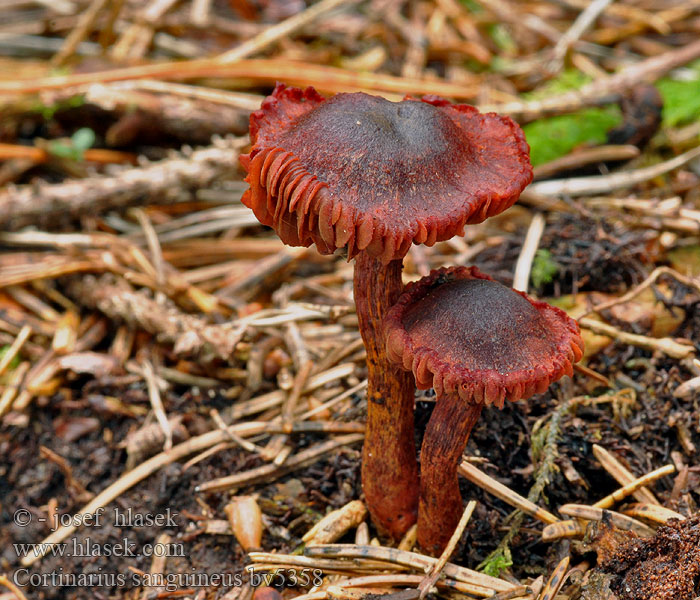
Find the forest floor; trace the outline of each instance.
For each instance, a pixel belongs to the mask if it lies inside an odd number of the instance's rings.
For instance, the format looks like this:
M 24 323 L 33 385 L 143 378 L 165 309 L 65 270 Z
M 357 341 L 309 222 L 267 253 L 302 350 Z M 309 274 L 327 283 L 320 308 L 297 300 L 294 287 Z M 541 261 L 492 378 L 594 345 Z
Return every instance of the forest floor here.
M 581 324 L 587 352 L 578 370 L 527 401 L 484 410 L 464 453 L 475 475 L 459 477 L 463 498 L 477 504 L 434 594 L 445 597 L 545 600 L 694 600 L 700 596 L 700 361 L 700 5 L 687 1 L 374 0 L 305 4 L 303 0 L 129 1 L 10 1 L 0 20 L 0 600 L 43 598 L 222 598 L 247 600 L 266 582 L 287 600 L 356 600 L 375 593 L 413 600 L 428 565 L 409 537 L 397 544 L 378 536 L 361 506 L 360 463 L 366 404 L 366 365 L 352 298 L 352 262 L 308 248 L 288 248 L 239 201 L 247 186 L 237 158 L 248 146 L 248 118 L 278 81 L 332 93 L 362 91 L 391 99 L 432 94 L 510 115 L 523 126 L 532 154 L 536 178 L 513 208 L 433 247 L 413 246 L 403 263 L 406 283 L 442 265 L 474 265 L 506 285 L 524 281 L 529 293 L 564 309 Z M 331 539 L 303 538 L 320 518 L 340 508 L 350 524 Z M 420 442 L 435 400 L 431 390 L 416 395 L 416 443 Z M 243 548 L 235 517 L 262 527 L 260 548 Z M 549 512 L 528 510 L 524 498 Z M 509 490 L 495 496 L 494 481 Z

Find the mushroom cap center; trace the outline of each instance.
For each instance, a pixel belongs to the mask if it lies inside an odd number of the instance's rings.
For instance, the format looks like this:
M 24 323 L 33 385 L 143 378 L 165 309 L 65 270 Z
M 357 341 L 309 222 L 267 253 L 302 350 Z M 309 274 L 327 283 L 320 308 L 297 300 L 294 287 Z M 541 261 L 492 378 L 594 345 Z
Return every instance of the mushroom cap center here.
M 358 93 L 354 94 L 339 94 L 330 98 L 321 104 L 313 111 L 304 114 L 285 136 L 289 139 L 323 131 L 329 138 L 328 143 L 348 154 L 361 151 L 365 154 L 377 152 L 384 156 L 413 156 L 447 151 L 454 143 L 454 135 L 445 135 L 454 132 L 455 124 L 443 111 L 436 107 L 421 101 L 392 102 L 380 97 Z M 327 146 L 321 150 L 327 151 Z
M 548 322 L 528 300 L 509 288 L 495 281 L 480 279 L 459 279 L 436 286 L 424 296 L 407 307 L 402 321 L 415 346 L 430 346 L 444 362 L 465 367 L 471 371 L 490 370 L 503 374 L 531 369 L 556 351 L 556 340 L 551 335 Z
M 462 161 L 469 162 L 471 144 L 466 134 L 442 109 L 421 101 L 391 102 L 383 98 L 358 93 L 336 95 L 300 117 L 280 138 L 280 147 L 292 149 L 309 171 L 328 184 L 331 191 L 344 195 L 343 189 L 357 192 L 357 206 L 372 210 L 378 200 L 391 204 L 423 196 L 426 190 L 435 190 L 434 201 L 442 200 L 439 189 L 450 190 L 457 198 L 452 170 L 444 168 L 460 157 Z

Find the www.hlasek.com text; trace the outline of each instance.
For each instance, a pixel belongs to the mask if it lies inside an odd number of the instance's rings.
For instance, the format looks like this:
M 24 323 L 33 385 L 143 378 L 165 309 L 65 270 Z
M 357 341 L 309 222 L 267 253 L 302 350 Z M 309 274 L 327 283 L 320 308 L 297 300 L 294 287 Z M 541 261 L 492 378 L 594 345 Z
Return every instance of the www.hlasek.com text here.
M 141 556 L 150 557 L 186 557 L 185 545 L 181 543 L 147 543 L 140 546 L 126 537 L 116 543 L 96 542 L 89 537 L 79 540 L 75 538 L 65 543 L 38 543 L 34 544 L 18 543 L 13 544 L 16 554 L 22 558 L 29 556 L 39 557 L 50 556 L 65 558 L 85 558 L 108 557 L 136 558 Z

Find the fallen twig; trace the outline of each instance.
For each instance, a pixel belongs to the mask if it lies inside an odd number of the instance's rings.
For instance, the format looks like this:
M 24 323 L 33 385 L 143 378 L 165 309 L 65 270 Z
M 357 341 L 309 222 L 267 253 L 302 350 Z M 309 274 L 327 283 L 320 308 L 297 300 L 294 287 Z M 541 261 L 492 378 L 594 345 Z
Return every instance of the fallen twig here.
M 434 566 L 438 560 L 424 555 L 380 546 L 358 546 L 346 544 L 328 544 L 330 545 L 307 546 L 304 551 L 305 555 L 313 557 L 329 557 L 355 559 L 373 559 L 406 566 L 424 571 Z M 472 593 L 485 597 L 492 595 L 492 590 L 503 591 L 516 587 L 509 582 L 458 566 L 448 562 L 444 568 L 444 573 L 451 578 L 474 586 Z
M 654 351 L 660 351 L 674 358 L 685 358 L 694 354 L 695 350 L 694 345 L 677 342 L 670 338 L 655 338 L 626 332 L 607 324 L 588 317 L 578 319 L 581 326 L 598 334 L 607 336 L 624 343 Z
M 215 59 L 203 59 L 136 66 L 97 72 L 40 78 L 21 81 L 0 81 L 0 94 L 24 94 L 96 83 L 104 83 L 137 79 L 162 79 L 183 80 L 207 77 L 232 78 L 245 78 L 273 84 L 277 81 L 285 81 L 290 85 L 315 86 L 318 90 L 331 93 L 362 90 L 395 94 L 436 94 L 460 99 L 474 98 L 478 93 L 477 77 L 466 83 L 404 78 L 384 74 L 355 72 L 351 70 L 275 58 L 271 59 L 247 59 L 228 64 L 222 64 Z
M 201 317 L 182 312 L 170 302 L 160 303 L 150 297 L 143 291 L 134 291 L 127 286 L 118 284 L 110 278 L 84 278 L 73 283 L 71 290 L 75 298 L 80 300 L 82 305 L 98 309 L 111 318 L 138 326 L 150 333 L 156 335 L 161 342 L 173 345 L 174 352 L 183 356 L 198 356 L 204 360 L 215 358 L 230 360 L 236 347 L 248 326 L 248 322 L 232 321 L 220 324 L 211 324 Z
M 605 193 L 614 190 L 630 187 L 649 180 L 682 166 L 700 156 L 700 147 L 696 147 L 676 157 L 655 165 L 631 171 L 622 171 L 608 175 L 553 180 L 533 183 L 522 193 L 526 195 L 529 193 L 541 196 L 576 196 Z
M 538 248 L 540 240 L 545 228 L 545 217 L 540 213 L 536 213 L 533 217 L 528 228 L 527 233 L 516 264 L 512 288 L 519 291 L 527 292 L 530 278 L 532 263 Z
M 556 566 L 539 597 L 542 600 L 553 600 L 563 584 L 566 572 L 569 565 L 570 559 L 567 555 Z
M 317 544 L 332 543 L 339 539 L 349 530 L 358 526 L 363 522 L 367 515 L 367 510 L 364 504 L 359 500 L 353 500 L 342 507 L 326 515 L 320 520 L 302 537 L 302 541 L 307 544 Z
M 463 476 L 473 483 L 512 506 L 547 524 L 554 523 L 560 520 L 556 516 L 525 498 L 481 471 L 471 464 L 463 460 L 458 469 L 459 474 Z
M 473 500 L 467 503 L 459 522 L 441 555 L 429 573 L 420 583 L 418 587 L 420 594 L 419 598 L 422 600 L 428 595 L 440 576 L 445 566 L 453 553 L 476 506 L 476 502 Z
M 204 187 L 227 172 L 237 163 L 239 151 L 248 141 L 240 139 L 220 140 L 213 146 L 194 151 L 188 155 L 180 156 L 144 166 L 123 170 L 116 176 L 98 176 L 56 184 L 11 186 L 0 192 L 0 229 L 15 229 L 26 225 L 49 224 L 55 225 L 57 219 L 81 216 L 153 201 L 163 202 L 174 201 L 181 197 L 182 190 Z
M 559 512 L 564 515 L 586 520 L 601 521 L 605 514 L 610 515 L 611 521 L 615 526 L 621 529 L 632 531 L 638 535 L 645 537 L 650 537 L 654 535 L 654 530 L 637 520 L 617 512 L 589 506 L 576 504 L 567 504 L 559 507 Z
M 685 516 L 672 510 L 662 506 L 637 503 L 622 508 L 621 512 L 626 515 L 635 518 L 639 518 L 661 524 L 665 523 L 670 519 L 674 519 L 685 520 Z
M 598 444 L 593 444 L 593 454 L 606 471 L 619 483 L 624 486 L 627 486 L 638 480 L 633 474 L 619 462 L 615 456 Z M 643 487 L 633 491 L 632 494 L 638 501 L 660 506 L 661 505 L 652 492 L 647 487 Z M 602 508 L 607 508 L 610 506 L 602 506 Z
M 659 478 L 676 472 L 675 465 L 669 464 L 654 470 L 638 478 L 600 500 L 592 506 L 602 508 L 610 508 L 614 503 L 618 502 Z
M 583 167 L 592 163 L 597 163 L 611 161 L 630 160 L 639 156 L 640 152 L 636 146 L 630 145 L 607 145 L 582 149 L 563 156 L 546 163 L 534 167 L 533 172 L 535 181 L 549 178 L 559 172 Z
M 32 329 L 29 324 L 23 326 L 10 347 L 6 349 L 6 350 L 0 359 L 0 377 L 4 374 L 6 370 L 18 354 L 26 341 L 32 333 Z
M 289 458 L 281 465 L 269 464 L 240 473 L 211 480 L 196 487 L 194 492 L 209 492 L 227 490 L 253 484 L 263 479 L 267 480 L 280 476 L 300 467 L 306 466 L 316 461 L 325 454 L 340 447 L 358 442 L 364 438 L 362 434 L 354 433 L 321 443 L 311 447 Z M 280 428 L 282 433 L 289 433 L 283 424 Z M 356 429 L 349 425 L 345 431 Z
M 42 163 L 50 161 L 52 156 L 46 149 L 42 148 L 3 143 L 0 143 L 0 160 L 18 159 L 27 159 L 35 163 Z M 91 148 L 83 151 L 83 158 L 85 161 L 101 163 L 136 163 L 136 155 L 124 152 L 106 149 L 99 149 Z
M 559 39 L 556 43 L 552 51 L 553 55 L 552 63 L 549 70 L 553 72 L 561 69 L 565 57 L 570 47 L 593 23 L 596 19 L 613 0 L 593 0 L 579 15 L 571 26 Z
M 508 115 L 522 122 L 530 121 L 548 115 L 575 111 L 587 106 L 596 106 L 618 102 L 621 93 L 643 81 L 653 81 L 672 69 L 692 61 L 700 56 L 700 41 L 696 41 L 680 48 L 642 61 L 633 66 L 627 67 L 614 75 L 600 78 L 574 91 L 536 101 L 524 102 L 520 101 L 495 104 L 482 104 L 478 107 L 483 111 L 493 111 Z
M 668 275 L 674 278 L 684 285 L 694 289 L 700 294 L 700 282 L 697 278 L 693 278 L 683 275 L 675 270 L 668 267 L 663 266 L 655 268 L 650 275 L 628 292 L 622 296 L 597 304 L 581 316 L 586 316 L 595 312 L 599 313 L 614 306 L 628 302 L 655 283 L 658 278 L 662 275 Z
M 6 576 L 4 574 L 0 574 L 0 585 L 1 585 L 9 589 L 12 594 L 14 594 L 17 600 L 27 600 L 26 596 L 18 586 Z
M 353 3 L 346 0 L 323 0 L 307 8 L 303 11 L 279 23 L 269 27 L 257 35 L 236 47 L 218 56 L 217 60 L 224 64 L 231 63 L 258 52 L 274 42 L 311 23 L 325 13 L 344 5 L 349 7 Z

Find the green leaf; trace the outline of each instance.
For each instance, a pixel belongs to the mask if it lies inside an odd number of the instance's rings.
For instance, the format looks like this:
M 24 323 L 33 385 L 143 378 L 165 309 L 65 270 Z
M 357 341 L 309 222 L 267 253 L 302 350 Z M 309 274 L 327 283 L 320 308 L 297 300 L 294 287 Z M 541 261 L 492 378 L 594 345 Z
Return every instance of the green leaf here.
M 682 71 L 689 77 L 684 80 L 665 78 L 658 81 L 656 85 L 663 98 L 664 104 L 662 115 L 664 126 L 671 127 L 688 123 L 700 118 L 700 61 L 696 61 Z
M 531 149 L 531 159 L 533 166 L 548 162 L 567 154 L 576 147 L 584 143 L 599 144 L 606 142 L 608 130 L 620 124 L 622 119 L 620 111 L 616 105 L 611 107 L 586 109 L 575 113 L 541 119 L 528 124 L 522 127 Z
M 74 148 L 81 153 L 92 147 L 96 139 L 95 132 L 90 128 L 80 128 L 72 135 L 71 140 Z
M 57 157 L 71 160 L 78 161 L 82 158 L 82 153 L 77 151 L 71 144 L 63 141 L 53 140 L 47 144 L 47 149 L 49 153 Z
M 622 118 L 618 107 L 613 105 L 608 107 L 586 109 L 569 114 L 540 119 L 523 127 L 528 142 L 531 148 L 531 161 L 534 166 L 548 162 L 567 154 L 577 146 L 585 143 L 600 144 L 607 140 L 607 131 L 621 122 Z M 523 96 L 526 100 L 540 100 L 580 88 L 592 79 L 577 69 L 565 69 L 561 74 L 532 92 Z
M 70 141 L 57 140 L 51 141 L 48 145 L 48 151 L 55 156 L 76 161 L 80 161 L 83 159 L 85 150 L 89 149 L 94 144 L 96 136 L 93 130 L 89 128 L 80 128 L 71 136 Z
M 550 251 L 546 249 L 540 249 L 536 251 L 531 270 L 531 280 L 534 287 L 538 288 L 545 284 L 550 283 L 558 271 L 559 267 L 558 263 L 553 259 Z
M 672 267 L 684 275 L 691 277 L 696 277 L 700 276 L 700 245 L 695 244 L 687 246 L 679 246 L 669 251 L 667 257 Z

